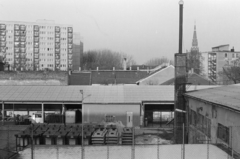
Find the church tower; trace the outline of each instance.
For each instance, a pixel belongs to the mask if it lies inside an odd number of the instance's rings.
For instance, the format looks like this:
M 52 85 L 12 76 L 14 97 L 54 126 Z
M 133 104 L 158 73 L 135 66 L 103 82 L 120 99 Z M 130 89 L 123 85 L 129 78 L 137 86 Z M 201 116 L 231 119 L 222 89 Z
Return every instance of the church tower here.
M 192 42 L 191 53 L 196 52 L 194 53 L 199 52 L 198 43 L 196 29 L 196 23 L 194 26 L 194 31 L 193 38 Z

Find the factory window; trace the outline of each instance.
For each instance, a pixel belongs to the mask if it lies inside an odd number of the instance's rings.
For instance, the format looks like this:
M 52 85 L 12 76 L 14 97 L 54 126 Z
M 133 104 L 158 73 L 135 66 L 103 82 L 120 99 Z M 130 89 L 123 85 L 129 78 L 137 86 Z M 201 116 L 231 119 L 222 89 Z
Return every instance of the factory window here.
M 190 110 L 190 115 L 189 113 L 190 117 L 189 116 L 190 120 L 190 124 L 195 126 L 196 125 L 197 117 L 196 112 L 192 110 Z
M 223 125 L 218 123 L 217 136 L 217 137 L 223 141 L 228 144 L 229 142 L 229 128 Z

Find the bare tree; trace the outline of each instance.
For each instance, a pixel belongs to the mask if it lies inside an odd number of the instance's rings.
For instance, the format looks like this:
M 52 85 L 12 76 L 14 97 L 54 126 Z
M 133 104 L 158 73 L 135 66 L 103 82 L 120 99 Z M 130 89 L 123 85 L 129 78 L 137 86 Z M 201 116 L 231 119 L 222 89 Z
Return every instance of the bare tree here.
M 134 61 L 132 56 L 122 53 L 116 52 L 106 49 L 102 50 L 91 50 L 83 53 L 83 65 L 85 70 L 92 70 L 97 68 L 97 67 L 102 70 L 109 70 L 113 69 L 114 66 L 115 68 L 116 69 L 122 69 L 123 67 L 123 59 L 126 58 L 127 58 L 127 65 L 131 65 L 135 64 L 135 61 Z
M 173 61 L 166 58 L 166 57 L 163 57 L 159 58 L 155 58 L 151 59 L 145 63 L 145 65 L 152 66 L 156 66 L 166 63 L 173 64 Z
M 223 83 L 224 84 L 228 84 L 235 83 L 233 84 L 240 83 L 240 58 L 235 59 L 237 60 L 228 61 L 228 63 L 223 68 L 223 70 L 218 73 L 221 78 L 221 79 Z

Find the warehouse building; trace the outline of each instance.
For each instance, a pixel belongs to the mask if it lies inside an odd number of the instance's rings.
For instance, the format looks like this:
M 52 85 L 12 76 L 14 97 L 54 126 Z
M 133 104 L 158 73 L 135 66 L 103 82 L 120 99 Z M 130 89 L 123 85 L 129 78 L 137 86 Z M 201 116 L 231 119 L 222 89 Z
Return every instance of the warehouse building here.
M 188 140 L 190 144 L 195 143 L 204 143 L 209 142 L 213 144 L 219 144 L 223 146 L 231 149 L 235 152 L 240 152 L 240 123 L 239 125 L 240 117 L 240 84 L 236 85 L 231 85 L 220 87 L 212 88 L 186 93 L 185 96 L 188 102 L 188 121 L 189 125 L 188 134 L 189 139 Z
M 108 116 L 112 116 L 117 121 L 121 121 L 123 125 L 131 127 L 134 126 L 144 126 L 144 119 L 148 118 L 149 122 L 153 122 L 154 113 L 159 112 L 174 112 L 174 86 L 138 86 L 132 85 L 128 86 L 124 85 L 119 86 L 0 86 L 0 90 L 5 90 L 0 92 L 1 108 L 4 112 L 11 111 L 14 115 L 16 111 L 23 111 L 31 115 L 31 112 L 38 111 L 42 113 L 41 116 L 44 117 L 44 112 L 53 111 L 57 111 L 62 114 L 67 110 L 78 110 L 84 113 L 84 122 L 94 122 L 99 123 L 104 120 Z M 210 86 L 198 86 L 188 89 L 202 89 Z M 76 122 L 81 122 L 81 119 L 76 119 Z

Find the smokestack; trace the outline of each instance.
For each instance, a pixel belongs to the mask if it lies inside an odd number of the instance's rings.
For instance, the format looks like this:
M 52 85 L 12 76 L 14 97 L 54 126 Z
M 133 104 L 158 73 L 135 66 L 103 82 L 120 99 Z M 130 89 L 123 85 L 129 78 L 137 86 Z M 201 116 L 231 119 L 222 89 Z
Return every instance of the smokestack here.
M 183 4 L 184 4 L 183 0 L 180 0 L 179 3 L 179 10 L 180 8 L 179 12 L 180 10 L 179 19 L 179 52 L 178 53 L 182 54 L 182 42 L 183 28 Z
M 123 70 L 126 70 L 127 68 L 127 58 L 124 58 L 123 61 Z

